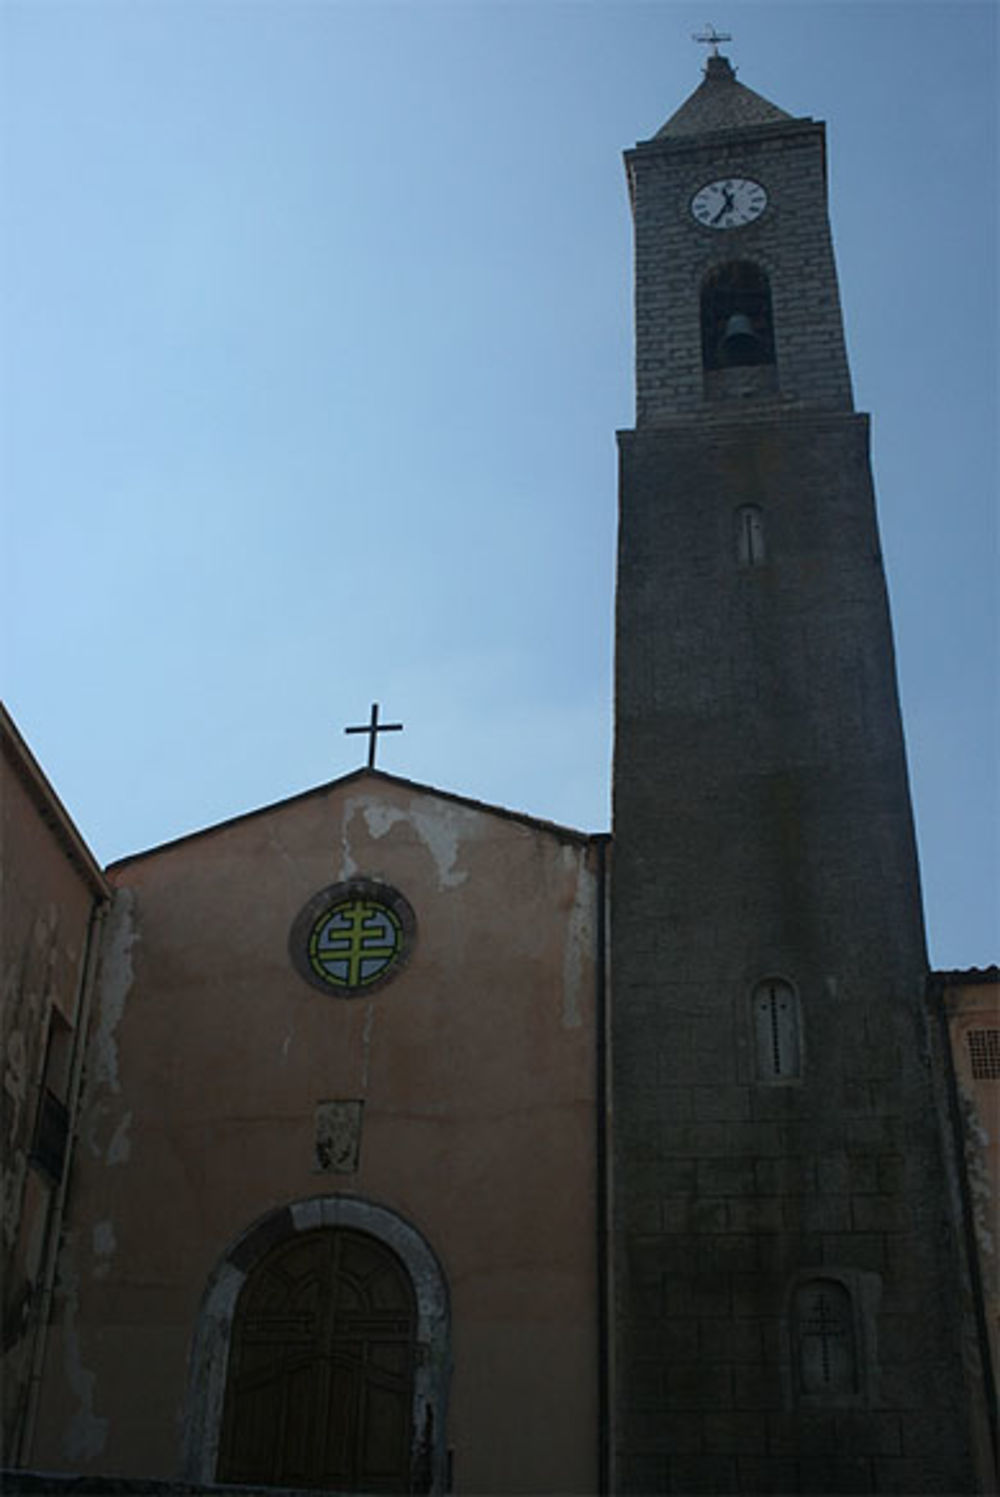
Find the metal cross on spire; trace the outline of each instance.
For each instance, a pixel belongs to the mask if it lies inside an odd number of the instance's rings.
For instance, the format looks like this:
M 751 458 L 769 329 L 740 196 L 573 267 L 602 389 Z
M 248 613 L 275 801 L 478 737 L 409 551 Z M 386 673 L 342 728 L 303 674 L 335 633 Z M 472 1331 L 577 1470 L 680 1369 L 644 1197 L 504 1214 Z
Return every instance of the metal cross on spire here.
M 377 735 L 382 732 L 403 730 L 403 724 L 399 723 L 384 724 L 379 722 L 379 703 L 372 703 L 370 721 L 366 725 L 350 726 L 344 728 L 346 734 L 366 733 L 369 737 L 367 768 L 374 768 L 376 755 Z
M 731 34 L 718 32 L 711 23 L 707 23 L 705 29 L 702 33 L 692 34 L 692 39 L 699 43 L 711 46 L 712 50 L 710 55 L 714 57 L 719 56 L 719 43 L 733 40 Z

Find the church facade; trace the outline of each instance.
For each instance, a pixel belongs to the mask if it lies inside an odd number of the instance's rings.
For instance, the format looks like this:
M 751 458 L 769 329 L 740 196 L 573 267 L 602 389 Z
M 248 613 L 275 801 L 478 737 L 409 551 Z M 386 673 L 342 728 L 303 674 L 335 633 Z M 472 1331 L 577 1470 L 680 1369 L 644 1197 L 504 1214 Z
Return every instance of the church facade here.
M 613 835 L 580 833 L 370 769 L 99 870 L 13 725 L 5 718 L 5 857 L 25 868 L 4 934 L 4 1455 L 13 1490 L 52 1490 L 75 1477 L 91 1490 L 319 1489 L 332 1492 L 972 1492 L 996 1490 L 996 1086 L 1000 1081 L 998 973 L 927 974 L 916 852 L 868 453 L 867 417 L 854 412 L 827 213 L 824 128 L 761 99 L 715 54 L 700 86 L 658 133 L 626 155 L 636 238 L 637 425 L 621 434 Z

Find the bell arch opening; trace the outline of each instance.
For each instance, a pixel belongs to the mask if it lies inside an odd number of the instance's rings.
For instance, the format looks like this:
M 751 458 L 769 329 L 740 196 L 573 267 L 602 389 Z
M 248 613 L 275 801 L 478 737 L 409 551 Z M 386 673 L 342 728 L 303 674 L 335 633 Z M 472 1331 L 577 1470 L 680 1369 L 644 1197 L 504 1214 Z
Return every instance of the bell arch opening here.
M 195 1335 L 184 1434 L 184 1471 L 189 1480 L 338 1490 L 436 1493 L 446 1489 L 445 1415 L 450 1364 L 447 1287 L 434 1252 L 411 1225 L 387 1209 L 356 1198 L 328 1197 L 298 1203 L 263 1217 L 231 1247 L 217 1267 L 206 1291 Z
M 704 278 L 701 289 L 701 329 L 703 366 L 706 371 L 775 364 L 775 357 L 772 306 L 769 280 L 762 268 L 751 261 L 731 261 L 715 267 Z

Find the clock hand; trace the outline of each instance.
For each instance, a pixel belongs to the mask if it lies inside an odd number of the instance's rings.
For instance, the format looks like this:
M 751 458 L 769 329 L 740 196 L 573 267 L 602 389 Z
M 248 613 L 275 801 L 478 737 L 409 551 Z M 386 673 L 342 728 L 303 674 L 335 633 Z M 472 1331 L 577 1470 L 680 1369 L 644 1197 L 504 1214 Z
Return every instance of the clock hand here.
M 711 220 L 712 225 L 717 222 L 728 212 L 732 210 L 733 204 L 732 193 L 725 192 L 724 197 L 724 201 L 722 206 L 716 215 Z

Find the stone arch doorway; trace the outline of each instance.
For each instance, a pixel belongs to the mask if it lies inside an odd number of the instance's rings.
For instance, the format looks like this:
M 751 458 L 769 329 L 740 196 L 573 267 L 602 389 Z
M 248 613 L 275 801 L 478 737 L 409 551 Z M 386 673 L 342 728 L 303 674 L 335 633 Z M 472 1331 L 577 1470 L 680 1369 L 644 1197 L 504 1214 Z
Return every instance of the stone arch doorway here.
M 340 1228 L 319 1228 L 273 1247 L 251 1272 L 237 1302 L 231 1341 L 217 1479 L 229 1483 L 267 1482 L 274 1485 L 352 1491 L 409 1492 L 412 1486 L 412 1390 L 416 1343 L 416 1300 L 407 1272 L 395 1254 L 371 1235 Z
M 264 1217 L 234 1244 L 212 1275 L 204 1300 L 195 1339 L 185 1432 L 185 1473 L 191 1480 L 321 1488 L 327 1491 L 441 1492 L 446 1486 L 445 1409 L 449 1368 L 447 1290 L 436 1256 L 411 1225 L 387 1209 L 355 1198 L 329 1197 L 298 1203 Z

